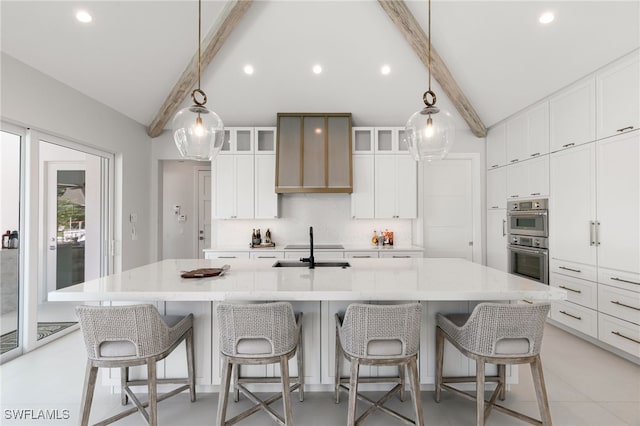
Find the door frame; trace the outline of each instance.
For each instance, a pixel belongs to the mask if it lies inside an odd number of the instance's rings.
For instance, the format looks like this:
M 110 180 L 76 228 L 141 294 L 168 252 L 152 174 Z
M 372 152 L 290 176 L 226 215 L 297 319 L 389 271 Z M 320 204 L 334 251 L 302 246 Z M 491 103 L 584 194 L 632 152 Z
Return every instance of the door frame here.
M 449 153 L 445 159 L 436 161 L 461 160 L 471 160 L 471 178 L 472 198 L 471 202 L 472 210 L 472 235 L 473 241 L 472 262 L 483 264 L 484 242 L 482 236 L 482 224 L 483 176 L 481 173 L 481 157 L 479 153 Z M 425 229 L 424 220 L 425 216 L 424 195 L 424 162 L 419 162 L 418 167 L 418 216 L 417 225 L 414 232 L 414 241 L 418 241 L 420 245 L 424 246 L 424 235 Z

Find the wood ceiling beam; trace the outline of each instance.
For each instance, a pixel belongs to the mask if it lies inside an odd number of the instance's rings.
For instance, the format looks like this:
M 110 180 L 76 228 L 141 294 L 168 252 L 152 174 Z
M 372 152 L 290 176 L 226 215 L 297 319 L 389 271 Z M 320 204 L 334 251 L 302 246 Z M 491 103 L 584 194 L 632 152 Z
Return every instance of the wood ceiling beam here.
M 432 66 L 431 73 L 467 123 L 473 134 L 478 137 L 485 137 L 487 133 L 486 128 L 468 99 L 458 85 L 442 59 L 432 46 L 431 48 Z M 380 5 L 399 30 L 426 67 L 428 67 L 428 53 L 429 39 L 403 0 L 378 0 Z
M 251 5 L 253 0 L 227 0 L 224 8 L 213 26 L 201 43 L 202 56 L 201 61 L 201 74 L 205 70 Z M 155 117 L 147 129 L 147 133 L 150 137 L 154 138 L 160 135 L 168 121 L 174 116 L 183 101 L 192 91 L 198 80 L 198 54 L 196 50 L 196 52 L 162 105 Z

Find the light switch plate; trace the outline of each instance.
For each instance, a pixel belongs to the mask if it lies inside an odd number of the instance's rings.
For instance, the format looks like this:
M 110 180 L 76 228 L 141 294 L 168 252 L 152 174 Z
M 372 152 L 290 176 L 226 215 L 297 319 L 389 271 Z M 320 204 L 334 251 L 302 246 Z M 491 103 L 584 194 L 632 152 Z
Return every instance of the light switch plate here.
M 137 213 L 131 213 L 130 216 L 130 222 L 132 223 L 136 223 L 138 219 L 138 217 Z

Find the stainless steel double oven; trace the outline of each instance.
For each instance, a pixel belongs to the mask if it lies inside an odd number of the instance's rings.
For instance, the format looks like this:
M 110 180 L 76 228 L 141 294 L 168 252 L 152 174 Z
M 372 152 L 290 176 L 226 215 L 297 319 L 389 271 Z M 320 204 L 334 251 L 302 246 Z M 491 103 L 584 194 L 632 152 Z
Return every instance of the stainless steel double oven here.
M 507 216 L 508 220 L 508 267 L 510 273 L 528 278 L 545 284 L 549 283 L 548 224 L 548 199 L 537 199 L 533 200 L 508 202 Z

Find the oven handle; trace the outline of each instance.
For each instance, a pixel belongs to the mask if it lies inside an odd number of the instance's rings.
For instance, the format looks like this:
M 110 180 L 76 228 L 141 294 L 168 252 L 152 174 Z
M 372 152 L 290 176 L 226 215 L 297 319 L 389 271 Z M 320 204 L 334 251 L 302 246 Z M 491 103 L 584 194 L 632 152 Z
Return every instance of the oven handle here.
M 548 256 L 548 251 L 547 249 L 543 249 L 525 248 L 517 246 L 509 245 L 509 250 L 517 252 L 531 253 L 536 254 L 545 255 L 543 256 Z
M 532 215 L 541 216 L 547 216 L 549 212 L 545 211 L 510 211 L 509 210 L 508 215 L 515 216 L 523 216 L 527 215 L 528 216 Z

